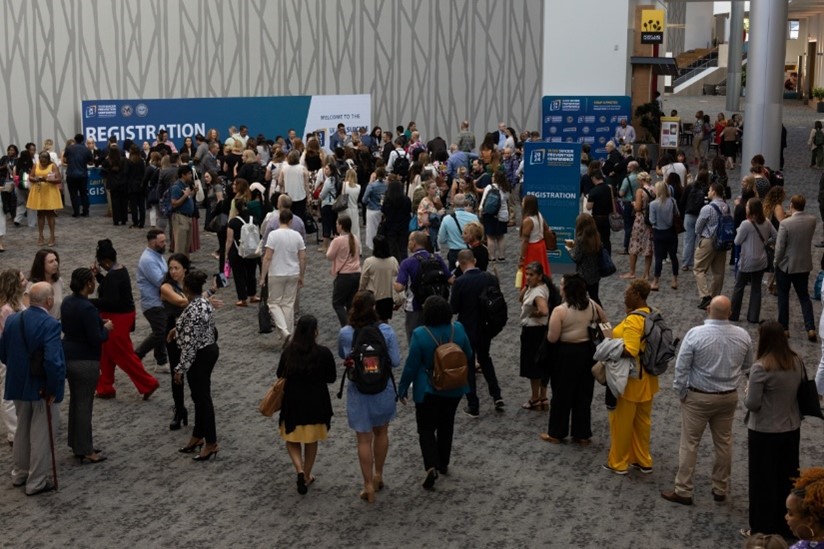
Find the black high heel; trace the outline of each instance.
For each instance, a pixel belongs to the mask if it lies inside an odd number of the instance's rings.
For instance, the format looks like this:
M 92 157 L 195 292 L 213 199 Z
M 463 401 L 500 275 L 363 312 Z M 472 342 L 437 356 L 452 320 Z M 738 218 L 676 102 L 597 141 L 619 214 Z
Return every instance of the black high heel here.
M 204 455 L 200 454 L 193 457 L 193 461 L 202 462 L 208 461 L 214 456 L 216 461 L 216 457 L 219 450 L 219 446 L 215 446 L 210 452 Z
M 181 453 L 186 453 L 188 454 L 193 453 L 198 450 L 202 447 L 204 443 L 203 438 L 194 443 L 183 447 L 177 451 Z
M 188 413 L 185 407 L 181 409 L 175 408 L 175 411 L 173 419 L 169 426 L 169 430 L 179 430 L 181 427 L 181 422 L 184 426 L 188 426 Z

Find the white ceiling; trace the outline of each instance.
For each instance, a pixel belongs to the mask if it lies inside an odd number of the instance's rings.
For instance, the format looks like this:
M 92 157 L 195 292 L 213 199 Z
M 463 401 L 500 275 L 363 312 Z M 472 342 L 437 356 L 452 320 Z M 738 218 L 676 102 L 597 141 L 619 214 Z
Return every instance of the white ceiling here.
M 791 0 L 789 4 L 789 16 L 794 18 L 814 16 L 815 15 L 824 14 L 824 0 Z

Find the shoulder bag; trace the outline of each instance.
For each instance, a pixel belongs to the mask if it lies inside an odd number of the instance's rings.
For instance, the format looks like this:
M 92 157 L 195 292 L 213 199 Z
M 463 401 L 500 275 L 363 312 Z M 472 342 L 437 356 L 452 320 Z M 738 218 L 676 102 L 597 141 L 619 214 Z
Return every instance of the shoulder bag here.
M 543 228 L 543 235 L 545 246 L 547 251 L 553 251 L 557 250 L 557 236 L 555 232 L 550 228 L 539 212 L 538 216 Z
M 685 226 L 684 225 L 683 218 L 678 210 L 677 205 L 674 198 L 670 197 L 670 200 L 672 204 L 672 213 L 673 227 L 677 233 L 675 234 L 680 234 L 686 232 Z
M 624 222 L 622 213 L 618 213 L 616 205 L 616 201 L 613 190 L 611 185 L 609 185 L 610 194 L 611 196 L 612 212 L 608 216 L 609 223 L 610 227 L 613 232 L 619 232 L 624 230 Z
M 805 365 L 799 358 L 802 374 L 802 379 L 797 392 L 797 398 L 800 414 L 802 419 L 806 416 L 824 419 L 821 408 L 817 389 L 815 381 L 808 378 Z
M 765 251 L 767 258 L 767 265 L 766 272 L 774 272 L 774 259 L 775 249 L 774 244 L 767 242 L 764 238 L 756 224 L 752 223 L 753 228 L 761 241 Z
M 285 376 L 277 379 L 267 391 L 260 403 L 258 408 L 261 414 L 267 417 L 273 416 L 275 412 L 281 410 L 286 380 Z

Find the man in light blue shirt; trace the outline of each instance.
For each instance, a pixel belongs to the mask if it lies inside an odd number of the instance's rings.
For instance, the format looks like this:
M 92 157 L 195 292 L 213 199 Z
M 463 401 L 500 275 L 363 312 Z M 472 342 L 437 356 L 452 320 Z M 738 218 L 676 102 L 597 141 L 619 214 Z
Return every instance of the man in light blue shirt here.
M 151 332 L 136 349 L 136 353 L 141 360 L 153 349 L 158 366 L 167 364 L 166 339 L 167 315 L 160 297 L 160 288 L 165 278 L 168 269 L 167 264 L 163 256 L 166 250 L 166 236 L 162 230 L 152 229 L 147 232 L 147 247 L 142 254 L 139 260 L 137 270 L 137 285 L 140 292 L 140 303 L 142 311 L 151 328 Z
M 442 217 L 440 228 L 438 234 L 438 243 L 442 256 L 446 250 L 447 264 L 451 270 L 455 268 L 458 254 L 461 250 L 466 249 L 467 245 L 463 239 L 463 229 L 468 224 L 472 222 L 480 223 L 477 215 L 466 210 L 466 195 L 458 193 L 453 198 L 453 205 L 454 209 L 453 214 Z
M 681 344 L 676 361 L 673 388 L 681 402 L 681 432 L 678 470 L 673 491 L 660 493 L 664 499 L 684 505 L 692 505 L 693 477 L 698 447 L 705 429 L 709 426 L 714 446 L 715 460 L 712 469 L 712 495 L 717 503 L 725 500 L 729 482 L 732 459 L 732 426 L 738 401 L 738 388 L 743 385 L 745 373 L 749 371 L 753 358 L 752 341 L 747 331 L 730 323 L 731 302 L 726 296 L 717 296 L 711 300 L 708 310 L 709 317 L 703 324 L 689 330 Z

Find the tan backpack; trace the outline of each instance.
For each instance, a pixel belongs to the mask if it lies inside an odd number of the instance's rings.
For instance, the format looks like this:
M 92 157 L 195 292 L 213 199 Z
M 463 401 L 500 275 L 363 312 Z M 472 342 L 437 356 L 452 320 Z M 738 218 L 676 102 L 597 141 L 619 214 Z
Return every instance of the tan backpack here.
M 454 342 L 454 323 L 452 323 L 449 342 L 441 343 L 427 327 L 424 328 L 436 344 L 433 363 L 433 369 L 430 375 L 430 383 L 437 391 L 445 391 L 457 389 L 468 384 L 468 368 L 466 355 L 459 345 Z

